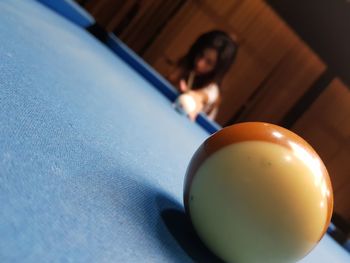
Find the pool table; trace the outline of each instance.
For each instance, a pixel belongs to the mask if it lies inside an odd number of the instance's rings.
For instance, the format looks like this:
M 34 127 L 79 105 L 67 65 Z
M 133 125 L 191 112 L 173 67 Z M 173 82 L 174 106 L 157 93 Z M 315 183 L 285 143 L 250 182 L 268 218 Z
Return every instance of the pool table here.
M 221 261 L 210 253 L 195 235 L 189 221 L 185 215 L 182 202 L 183 180 L 187 165 L 194 151 L 213 131 L 213 126 L 207 128 L 199 123 L 193 123 L 173 109 L 171 100 L 149 81 L 112 49 L 98 41 L 82 27 L 66 19 L 35 0 L 2 0 L 0 4 L 0 237 L 0 262 L 217 262 Z M 350 262 L 350 255 L 332 239 L 327 234 L 315 249 L 300 262 L 337 262 Z

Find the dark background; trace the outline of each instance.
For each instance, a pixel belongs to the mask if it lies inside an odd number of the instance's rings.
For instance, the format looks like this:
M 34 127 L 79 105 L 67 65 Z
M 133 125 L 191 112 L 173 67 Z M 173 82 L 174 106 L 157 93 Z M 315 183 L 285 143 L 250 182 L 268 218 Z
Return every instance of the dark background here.
M 267 3 L 271 5 L 284 19 L 312 48 L 328 65 L 341 79 L 349 85 L 350 83 L 350 0 L 308 0 L 304 1 L 292 0 L 267 0 Z

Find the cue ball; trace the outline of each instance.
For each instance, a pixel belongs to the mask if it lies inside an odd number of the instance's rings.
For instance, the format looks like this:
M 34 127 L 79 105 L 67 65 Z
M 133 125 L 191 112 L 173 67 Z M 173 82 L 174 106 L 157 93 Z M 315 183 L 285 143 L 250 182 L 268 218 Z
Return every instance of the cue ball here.
M 189 114 L 195 111 L 196 109 L 196 102 L 194 98 L 190 95 L 185 93 L 183 94 L 181 94 L 177 99 L 175 103 L 176 107 L 180 108 L 181 109 L 187 114 Z
M 227 262 L 279 262 L 296 262 L 310 252 L 325 234 L 331 218 L 333 207 L 333 194 L 329 176 L 325 166 L 316 152 L 309 144 L 300 137 L 287 129 L 271 124 L 256 122 L 249 122 L 234 125 L 224 128 L 210 137 L 201 145 L 192 158 L 187 170 L 184 188 L 184 202 L 186 211 L 190 217 L 194 227 L 200 238 L 214 253 Z

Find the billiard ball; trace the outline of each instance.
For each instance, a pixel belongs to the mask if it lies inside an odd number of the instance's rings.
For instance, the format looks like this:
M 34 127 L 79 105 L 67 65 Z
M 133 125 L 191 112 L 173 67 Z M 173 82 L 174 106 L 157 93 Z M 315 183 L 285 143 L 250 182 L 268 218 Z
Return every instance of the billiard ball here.
M 178 109 L 183 110 L 185 114 L 189 114 L 193 113 L 196 109 L 197 105 L 195 100 L 190 94 L 184 93 L 179 96 L 175 102 L 175 107 Z
M 211 250 L 226 262 L 296 262 L 310 252 L 323 236 L 330 221 L 333 208 L 333 193 L 329 177 L 325 166 L 316 152 L 309 144 L 296 134 L 284 128 L 271 124 L 254 122 L 233 125 L 222 129 L 207 139 L 197 150 L 191 160 L 186 173 L 184 188 L 184 200 L 185 208 L 198 235 Z

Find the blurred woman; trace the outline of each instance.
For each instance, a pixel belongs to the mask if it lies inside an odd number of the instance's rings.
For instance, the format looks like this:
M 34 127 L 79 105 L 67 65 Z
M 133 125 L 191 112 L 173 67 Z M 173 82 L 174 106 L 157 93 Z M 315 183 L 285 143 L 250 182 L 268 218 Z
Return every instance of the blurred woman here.
M 201 111 L 205 112 L 209 118 L 214 119 L 217 113 L 221 99 L 220 88 L 222 81 L 225 75 L 234 61 L 238 50 L 238 44 L 225 32 L 218 30 L 214 30 L 203 34 L 194 42 L 185 56 L 180 59 L 174 71 L 168 76 L 168 80 L 182 93 L 186 93 L 194 98 L 196 105 L 196 109 L 191 113 L 188 114 L 193 121 Z

